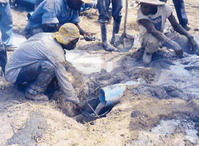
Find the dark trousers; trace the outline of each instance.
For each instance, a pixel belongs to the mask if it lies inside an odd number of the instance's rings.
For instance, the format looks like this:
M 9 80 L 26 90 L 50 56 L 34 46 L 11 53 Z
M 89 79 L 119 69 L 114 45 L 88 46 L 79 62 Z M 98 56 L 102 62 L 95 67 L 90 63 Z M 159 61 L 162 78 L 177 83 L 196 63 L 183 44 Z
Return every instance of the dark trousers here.
M 5 73 L 5 68 L 7 61 L 7 54 L 5 46 L 0 42 L 0 67 L 1 67 L 3 72 Z
M 55 84 L 51 82 L 57 82 L 55 75 L 55 68 L 50 62 L 46 61 L 42 61 L 35 63 L 31 65 L 26 66 L 22 68 L 17 78 L 17 80 L 15 84 L 19 87 L 25 88 L 28 87 L 27 89 L 31 89 L 35 90 L 40 93 L 43 93 L 48 90 L 47 89 L 49 85 L 53 84 Z M 51 90 L 53 90 L 52 88 Z
M 185 9 L 184 0 L 173 0 L 173 1 L 177 15 L 178 19 L 180 24 L 184 26 L 188 24 L 188 20 Z
M 122 16 L 121 14 L 122 4 L 122 0 L 98 0 L 97 6 L 99 13 L 99 21 L 102 22 L 107 22 L 109 21 L 109 17 L 108 13 L 111 2 L 112 2 L 112 15 L 115 21 L 120 21 Z
M 19 73 L 18 77 L 17 78 L 16 84 L 24 84 L 33 82 L 37 77 L 39 74 L 41 69 L 40 64 L 40 62 L 36 62 L 38 63 L 34 63 L 34 64 L 23 67 Z

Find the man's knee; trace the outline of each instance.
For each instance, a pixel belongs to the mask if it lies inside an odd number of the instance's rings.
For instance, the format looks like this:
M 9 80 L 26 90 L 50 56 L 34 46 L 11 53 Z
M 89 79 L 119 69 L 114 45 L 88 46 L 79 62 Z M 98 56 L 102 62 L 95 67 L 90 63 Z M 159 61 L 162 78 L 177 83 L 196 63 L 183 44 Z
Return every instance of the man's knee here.
M 108 9 L 109 11 L 110 0 L 98 0 L 97 6 L 99 13 L 99 20 L 98 18 L 99 22 L 105 23 L 108 22 L 110 18 L 109 17 L 109 13 Z
M 122 9 L 122 1 L 120 0 L 113 0 L 112 14 L 113 17 L 115 21 L 121 21 L 122 15 L 121 11 Z
M 48 61 L 44 61 L 40 63 L 40 70 L 41 72 L 45 72 L 49 74 L 54 75 L 55 73 L 55 68 L 53 64 Z
M 147 52 L 153 53 L 157 51 L 160 46 L 159 40 L 155 38 L 155 37 L 150 34 L 146 34 L 143 39 L 143 46 Z

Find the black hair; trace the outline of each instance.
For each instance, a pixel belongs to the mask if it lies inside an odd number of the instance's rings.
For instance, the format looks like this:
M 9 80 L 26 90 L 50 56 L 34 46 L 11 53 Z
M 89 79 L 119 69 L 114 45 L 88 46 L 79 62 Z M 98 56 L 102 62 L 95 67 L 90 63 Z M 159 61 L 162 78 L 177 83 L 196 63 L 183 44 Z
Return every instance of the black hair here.
M 62 44 L 60 45 L 64 48 L 62 49 L 71 50 L 75 49 L 76 45 L 77 41 L 78 43 L 79 38 L 78 38 L 76 39 L 75 39 L 70 42 L 68 42 L 70 43 L 66 45 Z

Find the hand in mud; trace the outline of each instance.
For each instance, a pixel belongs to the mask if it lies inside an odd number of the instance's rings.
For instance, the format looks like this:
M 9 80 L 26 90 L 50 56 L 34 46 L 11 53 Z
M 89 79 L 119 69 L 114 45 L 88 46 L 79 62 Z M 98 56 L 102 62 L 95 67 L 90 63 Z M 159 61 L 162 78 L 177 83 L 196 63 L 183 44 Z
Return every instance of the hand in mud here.
M 192 51 L 196 51 L 198 49 L 198 45 L 196 41 L 195 42 L 194 38 L 190 38 L 192 39 L 189 39 L 189 41 L 191 45 L 192 48 L 191 49 Z
M 183 57 L 183 53 L 182 49 L 180 50 L 175 50 L 176 55 L 181 58 Z
M 172 47 L 174 50 L 177 56 L 181 58 L 183 57 L 183 51 L 179 44 L 178 44 L 174 42 L 172 42 Z
M 96 39 L 94 35 L 96 34 L 94 33 L 85 32 L 84 37 L 85 40 L 88 41 L 95 41 Z
M 75 104 L 76 106 L 79 110 L 79 111 L 83 111 L 84 105 L 86 103 L 78 103 L 80 104 Z

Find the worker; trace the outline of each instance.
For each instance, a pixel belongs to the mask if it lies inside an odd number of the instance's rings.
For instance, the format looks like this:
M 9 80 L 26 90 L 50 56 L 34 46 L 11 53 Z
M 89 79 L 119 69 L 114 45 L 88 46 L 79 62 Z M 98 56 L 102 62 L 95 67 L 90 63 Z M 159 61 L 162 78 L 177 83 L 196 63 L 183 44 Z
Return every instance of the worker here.
M 76 25 L 80 31 L 80 34 L 84 36 L 85 39 L 89 41 L 92 40 L 93 40 L 93 38 L 92 34 L 85 31 L 80 27 L 78 23 L 80 22 L 79 16 L 79 12 L 83 3 L 84 0 L 46 0 L 42 2 L 41 2 L 34 12 L 33 13 L 29 18 L 28 23 L 26 26 L 24 31 L 26 38 L 28 38 L 33 35 L 40 32 L 56 32 L 62 24 L 67 23 L 72 23 Z
M 190 29 L 190 27 L 188 25 L 188 20 L 185 9 L 184 0 L 173 0 L 174 5 L 177 15 L 179 22 L 185 30 L 189 31 Z M 167 0 L 161 0 L 159 1 L 167 2 Z
M 12 51 L 15 48 L 12 42 L 13 37 L 13 33 L 12 29 L 13 25 L 11 11 L 9 3 L 9 1 L 5 0 L 0 0 L 0 24 L 1 36 L 1 40 L 3 44 L 6 48 L 8 51 Z
M 102 47 L 103 45 L 104 50 L 109 51 L 113 51 L 114 49 L 114 47 L 113 47 L 108 43 L 107 38 L 107 23 L 108 23 L 110 18 L 109 15 L 109 8 L 112 1 L 112 15 L 114 20 L 113 25 L 112 36 L 111 40 L 111 44 L 113 44 L 115 40 L 115 34 L 117 34 L 119 32 L 122 15 L 121 14 L 122 4 L 122 0 L 98 0 L 97 6 L 99 13 L 99 21 L 101 29 Z
M 174 50 L 176 54 L 180 57 L 184 56 L 183 55 L 183 46 L 191 46 L 188 48 L 192 51 L 197 50 L 197 44 L 193 37 L 178 23 L 177 22 L 173 14 L 172 13 L 172 9 L 164 2 L 162 2 L 158 0 L 140 0 L 136 1 L 140 4 L 140 7 L 138 11 L 137 21 L 139 25 L 140 31 L 140 40 L 141 44 L 144 49 L 143 62 L 147 64 L 151 62 L 152 56 L 161 46 L 165 46 Z M 171 35 L 166 35 L 162 32 L 164 32 L 165 24 L 167 19 L 168 19 L 176 33 L 174 33 Z
M 88 10 L 92 8 L 95 8 L 96 6 L 95 1 L 91 1 L 91 2 L 88 0 L 86 2 L 86 4 L 84 1 L 81 7 L 80 12 Z M 39 6 L 40 3 L 44 1 L 45 0 L 35 0 L 35 8 L 36 10 L 37 6 Z
M 67 78 L 65 67 L 67 64 L 65 57 L 65 49 L 70 50 L 74 49 L 79 39 L 80 34 L 79 33 L 79 29 L 74 24 L 70 23 L 66 23 L 60 27 L 58 32 L 52 33 L 39 33 L 33 36 L 21 44 L 18 49 L 14 51 L 6 66 L 5 77 L 7 81 L 16 85 L 21 85 L 25 86 L 25 98 L 36 101 L 47 101 L 48 97 L 44 94 L 48 87 L 55 77 L 61 90 L 64 96 L 63 101 L 69 101 L 75 104 L 79 104 L 79 100 L 74 89 L 72 85 Z

